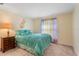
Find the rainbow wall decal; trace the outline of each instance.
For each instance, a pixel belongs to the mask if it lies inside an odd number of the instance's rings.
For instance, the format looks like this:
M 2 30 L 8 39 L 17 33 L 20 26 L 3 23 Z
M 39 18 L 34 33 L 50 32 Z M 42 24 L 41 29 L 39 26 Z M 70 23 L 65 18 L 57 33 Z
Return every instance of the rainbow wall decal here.
M 24 28 L 25 23 L 26 23 L 25 19 L 21 18 L 23 19 L 20 19 L 20 28 Z

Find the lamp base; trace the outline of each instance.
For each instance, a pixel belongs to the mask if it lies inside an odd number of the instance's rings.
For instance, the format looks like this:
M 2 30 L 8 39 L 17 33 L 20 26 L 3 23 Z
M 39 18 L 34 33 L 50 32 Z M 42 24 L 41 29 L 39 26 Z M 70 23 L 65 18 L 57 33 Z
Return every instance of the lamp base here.
M 9 31 L 8 29 L 7 35 L 9 38 Z

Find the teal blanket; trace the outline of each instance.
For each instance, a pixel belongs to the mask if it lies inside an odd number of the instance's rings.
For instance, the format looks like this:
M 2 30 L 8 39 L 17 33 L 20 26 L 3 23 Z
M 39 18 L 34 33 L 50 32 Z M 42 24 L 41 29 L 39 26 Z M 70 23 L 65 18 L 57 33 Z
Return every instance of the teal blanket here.
M 51 36 L 47 34 L 30 34 L 28 35 L 16 35 L 16 40 L 17 44 L 23 44 L 25 46 L 26 50 L 27 50 L 35 55 L 40 55 L 38 56 L 44 55 L 45 50 L 50 44 L 52 40 Z M 26 49 L 26 47 L 27 47 L 27 48 Z

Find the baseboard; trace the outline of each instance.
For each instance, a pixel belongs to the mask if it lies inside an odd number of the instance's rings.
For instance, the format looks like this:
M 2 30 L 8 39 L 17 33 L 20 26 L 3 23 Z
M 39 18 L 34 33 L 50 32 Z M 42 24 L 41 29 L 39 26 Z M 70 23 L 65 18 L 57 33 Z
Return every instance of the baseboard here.
M 70 47 L 74 47 L 70 45 L 63 44 L 56 42 L 58 43 L 54 43 L 60 45 Z
M 79 56 L 79 54 L 77 50 L 75 49 L 73 49 L 75 54 L 77 55 L 75 56 Z

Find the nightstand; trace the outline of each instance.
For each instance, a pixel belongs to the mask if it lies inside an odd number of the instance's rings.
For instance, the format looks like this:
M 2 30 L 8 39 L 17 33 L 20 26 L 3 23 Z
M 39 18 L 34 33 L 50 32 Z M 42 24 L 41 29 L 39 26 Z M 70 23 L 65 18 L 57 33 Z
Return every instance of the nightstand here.
M 15 36 L 11 36 L 13 37 L 9 37 L 1 38 L 1 51 L 4 52 L 8 50 L 12 49 L 16 47 L 15 40 Z

